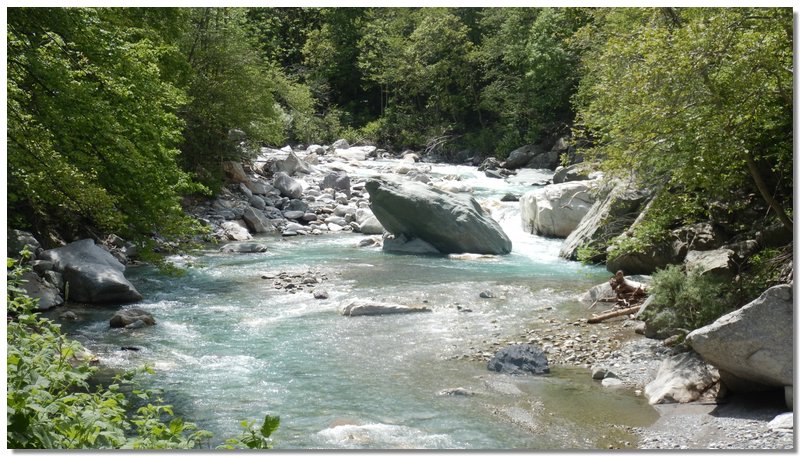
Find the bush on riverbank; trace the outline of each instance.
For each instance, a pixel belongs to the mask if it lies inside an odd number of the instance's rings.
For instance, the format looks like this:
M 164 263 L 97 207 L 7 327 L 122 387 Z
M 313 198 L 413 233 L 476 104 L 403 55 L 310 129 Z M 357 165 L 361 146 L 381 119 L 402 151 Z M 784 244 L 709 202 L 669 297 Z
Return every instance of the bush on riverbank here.
M 174 415 L 172 405 L 164 404 L 159 391 L 140 389 L 136 378 L 139 374 L 154 372 L 148 367 L 115 376 L 111 384 L 90 387 L 89 381 L 98 368 L 91 365 L 82 345 L 61 333 L 60 326 L 34 312 L 37 304 L 21 287 L 22 276 L 29 268 L 22 267 L 22 263 L 8 258 L 7 269 L 7 447 L 17 449 L 98 449 L 102 448 L 141 449 L 189 449 L 208 445 L 212 434 Z M 252 448 L 265 449 L 271 447 L 270 434 L 278 427 L 279 419 L 268 415 L 261 429 L 252 429 L 249 422 L 241 436 L 227 440 L 224 448 Z

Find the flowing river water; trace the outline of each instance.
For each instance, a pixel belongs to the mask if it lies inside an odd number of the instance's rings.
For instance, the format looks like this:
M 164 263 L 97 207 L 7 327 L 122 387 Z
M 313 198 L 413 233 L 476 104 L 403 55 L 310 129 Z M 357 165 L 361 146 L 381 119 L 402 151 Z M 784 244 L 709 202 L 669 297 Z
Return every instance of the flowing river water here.
M 281 427 L 274 435 L 276 448 L 377 449 L 413 448 L 516 449 L 604 448 L 611 442 L 636 442 L 628 427 L 652 424 L 658 414 L 645 401 L 626 390 L 604 389 L 583 369 L 552 365 L 549 376 L 511 377 L 487 371 L 486 366 L 463 355 L 491 349 L 493 341 L 542 325 L 537 316 L 546 308 L 577 319 L 584 311 L 576 296 L 609 276 L 605 270 L 563 260 L 557 256 L 561 241 L 530 235 L 521 230 L 518 202 L 497 203 L 504 193 L 530 191 L 532 182 L 548 178 L 549 173 L 527 170 L 511 180 L 487 179 L 473 167 L 434 165 L 431 175 L 460 175 L 479 201 L 492 200 L 492 213 L 514 242 L 510 255 L 478 259 L 396 254 L 356 246 L 363 235 L 345 232 L 287 238 L 265 236 L 254 239 L 268 247 L 265 253 L 222 254 L 215 247 L 173 260 L 187 271 L 180 277 L 167 277 L 146 266 L 129 268 L 125 273 L 146 299 L 130 306 L 147 310 L 155 315 L 158 325 L 135 330 L 110 329 L 107 323 L 116 308 L 83 308 L 80 322 L 64 324 L 64 329 L 98 355 L 106 367 L 125 369 L 149 363 L 157 373 L 147 378 L 145 386 L 164 389 L 166 401 L 181 415 L 216 434 L 212 445 L 239 433 L 240 420 L 261 420 L 266 413 L 281 416 Z M 369 317 L 344 317 L 338 309 L 352 298 L 427 305 L 433 312 Z M 330 299 L 316 299 L 306 290 L 291 293 L 261 276 L 310 272 L 327 279 L 319 287 L 327 290 Z M 460 388 L 476 393 L 470 396 L 439 395 L 440 390 Z M 364 177 L 379 172 L 377 167 L 366 167 L 347 171 Z M 478 293 L 490 289 L 496 298 L 482 299 Z M 121 346 L 136 346 L 138 351 L 120 351 Z

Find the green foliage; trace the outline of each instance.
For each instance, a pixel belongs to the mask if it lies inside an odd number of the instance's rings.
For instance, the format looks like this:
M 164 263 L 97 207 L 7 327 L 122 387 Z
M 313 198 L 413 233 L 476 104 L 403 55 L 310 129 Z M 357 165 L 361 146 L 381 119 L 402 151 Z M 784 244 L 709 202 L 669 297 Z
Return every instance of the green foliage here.
M 147 367 L 115 376 L 110 385 L 90 388 L 89 378 L 98 370 L 89 363 L 84 347 L 61 333 L 60 326 L 34 313 L 37 303 L 27 295 L 20 285 L 24 273 L 29 269 L 9 257 L 7 261 L 7 417 L 7 447 L 15 449 L 189 449 L 207 445 L 212 435 L 179 417 L 175 417 L 171 405 L 164 404 L 159 391 L 140 389 L 139 374 L 153 374 L 152 368 Z M 270 434 L 279 426 L 279 419 L 268 415 L 262 427 L 234 440 L 249 448 L 271 448 Z
M 31 224 L 61 226 L 66 230 L 81 230 L 86 224 L 133 240 L 156 230 L 168 236 L 189 232 L 193 224 L 182 212 L 178 198 L 181 193 L 202 190 L 176 165 L 182 124 L 175 111 L 188 100 L 164 75 L 165 65 L 176 55 L 176 48 L 160 40 L 156 33 L 142 24 L 131 24 L 130 10 L 66 8 L 10 8 L 8 12 L 8 76 L 7 80 L 8 148 L 8 199 L 10 212 L 24 215 Z
M 273 416 L 267 414 L 262 425 L 259 427 L 255 421 L 243 421 L 239 424 L 243 429 L 242 434 L 238 437 L 227 439 L 224 445 L 220 445 L 218 449 L 258 449 L 262 450 L 272 448 L 272 442 L 271 435 L 278 429 L 280 422 L 279 417 Z
M 625 8 L 593 10 L 593 21 L 575 39 L 588 49 L 584 54 L 582 78 L 577 98 L 580 124 L 597 143 L 586 155 L 602 160 L 606 170 L 614 174 L 635 175 L 646 185 L 655 188 L 670 188 L 675 196 L 700 194 L 704 200 L 735 200 L 734 190 L 742 188 L 757 189 L 767 199 L 774 194 L 777 202 L 772 209 L 780 214 L 784 207 L 791 207 L 792 185 L 790 181 L 792 140 L 791 69 L 792 65 L 791 10 L 783 8 Z
M 673 328 L 690 331 L 706 325 L 736 308 L 735 304 L 731 299 L 729 291 L 729 284 L 723 280 L 701 275 L 695 271 L 684 272 L 680 266 L 672 265 L 653 274 L 651 290 L 653 300 L 644 311 L 643 318 L 655 327 L 662 328 Z

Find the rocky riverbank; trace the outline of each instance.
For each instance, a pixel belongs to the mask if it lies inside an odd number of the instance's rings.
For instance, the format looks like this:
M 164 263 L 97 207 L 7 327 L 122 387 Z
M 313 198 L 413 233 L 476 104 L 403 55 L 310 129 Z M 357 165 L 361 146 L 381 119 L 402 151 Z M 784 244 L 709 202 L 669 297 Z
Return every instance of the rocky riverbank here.
M 647 338 L 635 332 L 636 321 L 625 316 L 599 324 L 588 324 L 585 318 L 572 319 L 559 317 L 555 308 L 546 309 L 524 334 L 499 337 L 463 357 L 487 363 L 498 349 L 507 345 L 531 343 L 542 346 L 552 366 L 585 368 L 587 376 L 593 376 L 606 387 L 629 389 L 631 394 L 642 395 L 646 386 L 655 379 L 660 365 L 666 359 L 679 353 L 681 349 L 665 347 L 663 341 Z M 718 403 L 695 402 L 684 404 L 661 404 L 653 405 L 661 417 L 649 427 L 631 427 L 627 430 L 640 439 L 636 447 L 643 449 L 716 449 L 733 450 L 794 449 L 792 414 L 787 412 L 783 395 L 779 392 L 731 396 Z M 609 443 L 609 448 L 630 448 L 626 442 Z

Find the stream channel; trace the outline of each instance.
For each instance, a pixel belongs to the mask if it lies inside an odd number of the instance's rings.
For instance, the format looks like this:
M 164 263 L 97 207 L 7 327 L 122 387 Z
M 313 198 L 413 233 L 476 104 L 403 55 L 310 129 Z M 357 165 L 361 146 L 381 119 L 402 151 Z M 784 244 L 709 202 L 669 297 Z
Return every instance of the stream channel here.
M 281 416 L 280 428 L 273 436 L 277 449 L 580 449 L 603 448 L 623 441 L 637 446 L 630 427 L 650 425 L 657 417 L 655 410 L 629 390 L 605 389 L 582 367 L 551 366 L 550 375 L 513 377 L 488 371 L 486 365 L 462 356 L 492 350 L 492 342 L 545 324 L 536 316 L 548 307 L 573 320 L 586 315 L 576 298 L 590 287 L 609 278 L 606 270 L 557 258 L 561 241 L 527 234 L 521 227 L 518 202 L 498 202 L 507 191 L 520 195 L 553 173 L 528 169 L 506 180 L 488 178 L 471 166 L 433 165 L 430 175 L 456 175 L 473 188 L 477 200 L 490 203 L 492 214 L 513 241 L 513 252 L 506 256 L 476 259 L 386 253 L 375 247 L 356 247 L 364 235 L 345 232 L 285 238 L 273 235 L 253 239 L 268 246 L 265 253 L 222 254 L 217 246 L 172 259 L 187 272 L 178 278 L 162 275 L 149 266 L 128 267 L 126 275 L 146 299 L 131 306 L 152 312 L 158 325 L 135 330 L 110 329 L 107 323 L 116 308 L 77 308 L 81 321 L 63 324 L 64 330 L 92 350 L 106 367 L 127 370 L 149 362 L 157 373 L 146 377 L 146 387 L 163 389 L 166 402 L 174 405 L 176 413 L 214 433 L 213 446 L 240 432 L 239 422 L 246 419 L 260 421 L 266 413 Z M 366 317 L 344 317 L 338 312 L 345 302 L 355 298 L 429 306 L 432 312 Z M 328 278 L 317 286 L 327 291 L 330 299 L 315 299 L 307 289 L 291 293 L 261 276 L 310 272 Z M 347 171 L 358 178 L 376 174 L 392 163 L 384 162 Z M 470 396 L 439 395 L 443 389 L 461 388 L 476 393 Z M 496 298 L 479 298 L 482 290 L 491 290 Z M 139 351 L 122 351 L 121 346 L 137 346 Z

